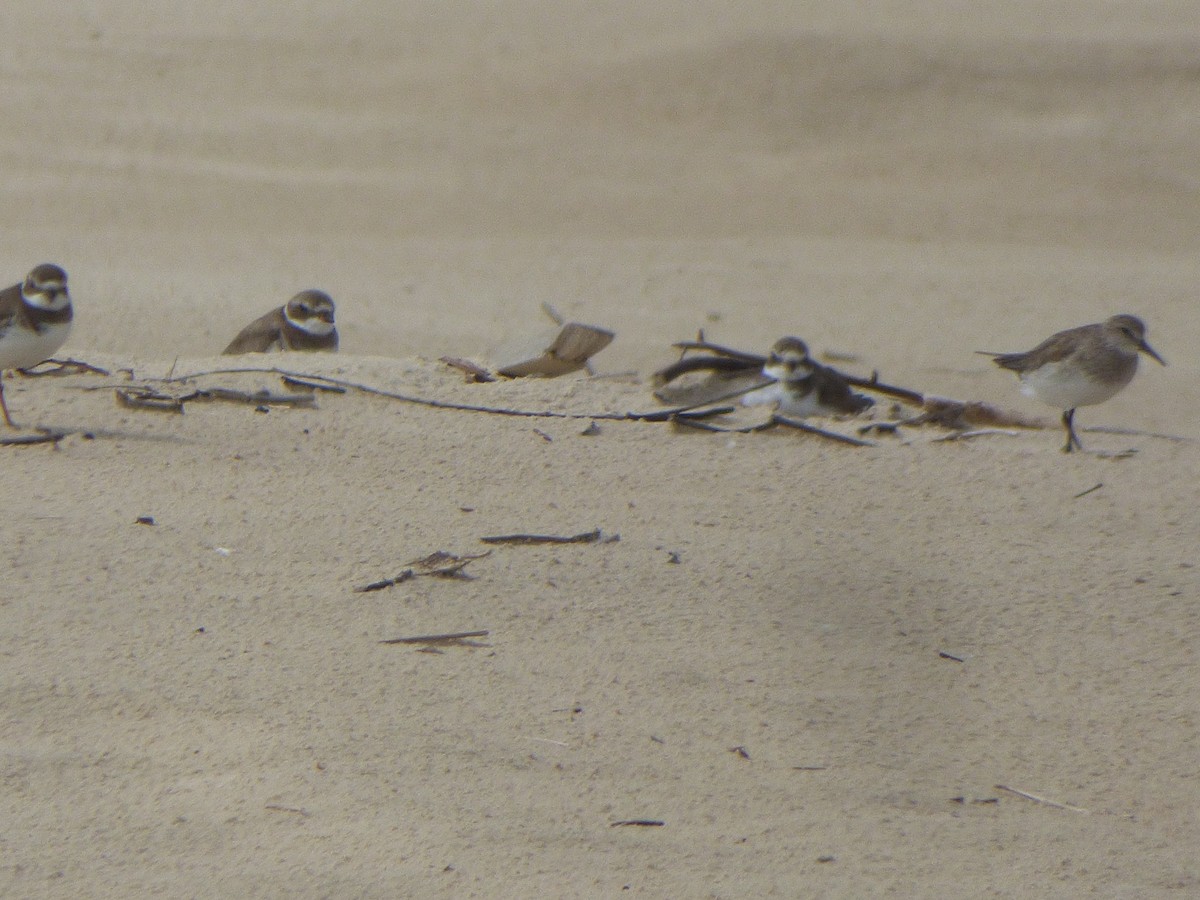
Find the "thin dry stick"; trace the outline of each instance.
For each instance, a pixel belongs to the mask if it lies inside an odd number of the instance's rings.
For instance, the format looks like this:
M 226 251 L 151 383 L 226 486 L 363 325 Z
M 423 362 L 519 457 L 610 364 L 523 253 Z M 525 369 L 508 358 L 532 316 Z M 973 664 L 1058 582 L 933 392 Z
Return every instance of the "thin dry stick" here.
M 177 413 L 182 414 L 184 410 L 183 402 L 179 398 L 157 392 L 150 389 L 136 388 L 117 388 L 114 393 L 117 404 L 125 408 Z
M 315 397 L 312 393 L 290 394 L 277 394 L 264 390 L 251 392 L 221 387 L 216 387 L 198 390 L 181 398 L 182 402 L 219 400 L 259 405 L 284 405 L 296 407 L 312 407 L 316 405 Z
M 234 367 L 197 372 L 163 380 L 167 382 L 182 381 L 208 376 L 227 374 L 271 374 L 281 377 L 297 378 L 325 383 L 371 395 L 432 408 L 531 418 L 588 419 L 658 422 L 681 416 L 705 417 L 731 411 L 729 408 L 701 409 L 723 398 L 689 405 L 641 413 L 636 412 L 574 413 L 546 410 L 535 411 L 450 402 L 398 393 L 334 377 L 288 371 L 274 367 Z
M 601 529 L 595 529 L 591 531 L 568 536 L 522 533 L 481 537 L 481 541 L 488 544 L 554 544 L 593 543 L 601 540 L 602 534 Z
M 114 389 L 118 404 L 127 408 L 183 413 L 185 403 L 200 401 L 224 401 L 260 405 L 286 405 L 296 407 L 315 407 L 315 397 L 313 393 L 291 394 L 276 394 L 266 390 L 251 392 L 221 387 L 202 389 L 178 396 L 158 391 L 152 387 L 138 385 Z
M 28 368 L 18 370 L 24 377 L 35 377 L 56 376 L 85 373 L 107 376 L 112 375 L 109 371 L 86 362 L 72 359 L 60 360 L 53 357 Z M 52 368 L 41 371 L 41 366 L 55 366 Z
M 409 637 L 404 637 L 381 640 L 380 644 L 448 644 L 461 643 L 470 638 L 485 637 L 489 635 L 489 630 L 476 630 L 467 632 L 447 633 Z
M 365 585 L 353 588 L 353 592 L 360 593 L 371 592 L 385 589 L 402 583 L 416 577 L 416 573 L 410 568 L 402 571 L 396 576 L 369 583 Z
M 1094 492 L 1103 487 L 1103 483 L 1096 483 L 1095 485 L 1074 495 L 1072 499 L 1078 499 Z
M 873 442 L 860 439 L 827 430 L 791 419 L 775 415 L 769 420 L 760 424 L 735 428 L 727 428 L 700 421 L 678 417 L 673 419 L 674 424 L 698 430 L 717 433 L 750 434 L 764 431 L 779 427 L 788 427 L 843 444 L 854 446 L 874 447 L 878 445 Z
M 10 436 L 0 438 L 0 446 L 24 446 L 48 443 L 56 444 L 64 438 L 70 432 L 57 430 L 46 430 L 39 433 Z
M 998 790 L 1003 790 L 1014 794 L 1034 802 L 1050 806 L 1054 808 L 1080 813 L 1089 814 L 1088 810 L 1078 807 L 1054 801 L 1038 795 L 1000 784 L 997 784 L 993 787 Z
M 830 431 L 796 420 L 774 414 L 769 424 L 787 427 L 799 430 L 831 440 L 853 446 L 866 447 L 876 447 L 876 443 Z
M 323 391 L 331 393 L 342 394 L 347 393 L 345 388 L 308 381 L 300 378 L 295 378 L 283 375 L 282 380 L 285 385 L 318 391 Z
M 949 442 L 962 441 L 984 436 L 989 436 L 1000 435 L 1014 437 L 1020 436 L 1019 432 L 1004 429 L 992 428 L 986 428 L 966 431 L 958 431 L 936 438 L 931 442 Z
M 294 813 L 306 817 L 311 815 L 307 810 L 297 807 L 291 807 L 278 804 L 267 804 L 264 808 L 267 810 Z

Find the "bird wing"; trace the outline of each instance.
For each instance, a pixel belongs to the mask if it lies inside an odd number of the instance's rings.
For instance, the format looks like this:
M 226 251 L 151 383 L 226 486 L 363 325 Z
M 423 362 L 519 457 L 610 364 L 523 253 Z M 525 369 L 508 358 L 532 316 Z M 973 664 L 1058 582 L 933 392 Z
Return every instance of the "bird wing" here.
M 281 338 L 280 319 L 282 312 L 280 308 L 263 315 L 246 326 L 223 351 L 223 355 L 234 355 L 255 352 L 266 352 L 279 343 Z
M 994 357 L 995 363 L 1004 368 L 1019 371 L 1033 369 L 1046 364 L 1062 361 L 1073 354 L 1080 346 L 1079 338 L 1102 326 L 1094 325 L 1086 325 L 1065 330 L 1052 335 L 1030 351 L 1023 353 L 1000 354 Z

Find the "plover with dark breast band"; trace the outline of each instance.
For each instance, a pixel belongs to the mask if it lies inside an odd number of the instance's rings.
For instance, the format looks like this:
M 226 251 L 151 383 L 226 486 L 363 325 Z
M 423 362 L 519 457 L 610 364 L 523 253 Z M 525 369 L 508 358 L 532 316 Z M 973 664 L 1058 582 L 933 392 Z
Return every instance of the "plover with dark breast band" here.
M 32 367 L 52 356 L 66 340 L 70 331 L 73 315 L 65 271 L 57 265 L 41 264 L 33 269 L 23 282 L 0 291 L 0 370 Z M 0 410 L 8 427 L 15 427 L 3 396 L 3 384 L 0 380 Z
M 295 295 L 285 305 L 265 314 L 244 328 L 223 351 L 223 355 L 230 355 L 278 350 L 289 351 L 337 351 L 338 337 L 334 320 L 334 303 L 327 293 L 317 290 L 305 290 Z
M 778 414 L 797 418 L 854 414 L 869 408 L 874 401 L 863 395 L 853 392 L 848 382 L 840 373 L 811 359 L 807 346 L 800 338 L 784 337 L 774 344 L 762 369 L 763 375 L 773 379 L 771 383 L 743 397 L 744 406 L 776 403 Z
M 1083 448 L 1072 426 L 1076 407 L 1100 404 L 1111 398 L 1131 382 L 1137 370 L 1139 353 L 1144 353 L 1165 366 L 1165 362 L 1145 340 L 1146 327 L 1139 318 L 1126 314 L 1111 316 L 1104 322 L 1077 327 L 1056 333 L 1026 353 L 992 354 L 995 364 L 1018 373 L 1024 393 L 1063 411 L 1062 422 L 1068 435 L 1063 453 Z

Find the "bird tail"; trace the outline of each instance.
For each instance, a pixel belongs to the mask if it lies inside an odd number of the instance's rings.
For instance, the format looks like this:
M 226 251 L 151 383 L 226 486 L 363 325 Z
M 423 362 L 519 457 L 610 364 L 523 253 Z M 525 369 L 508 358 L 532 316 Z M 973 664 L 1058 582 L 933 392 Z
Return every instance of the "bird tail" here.
M 1025 356 L 1025 353 L 1001 353 L 988 351 L 976 350 L 977 354 L 988 356 L 992 358 L 996 365 L 1006 369 L 1015 370 L 1020 370 L 1022 362 Z

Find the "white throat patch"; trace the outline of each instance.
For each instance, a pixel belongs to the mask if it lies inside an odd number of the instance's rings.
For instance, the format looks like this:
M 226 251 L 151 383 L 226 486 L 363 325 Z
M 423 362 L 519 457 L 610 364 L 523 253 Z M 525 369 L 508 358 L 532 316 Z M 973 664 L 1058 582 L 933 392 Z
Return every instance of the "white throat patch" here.
M 285 311 L 285 317 L 290 324 L 299 329 L 309 334 L 322 337 L 331 334 L 335 328 L 335 324 L 316 317 L 303 320 L 295 319 Z
M 70 305 L 70 297 L 65 288 L 54 294 L 52 300 L 48 295 L 43 293 L 27 294 L 22 286 L 21 294 L 23 301 L 28 305 L 43 310 L 55 312 L 60 311 Z

